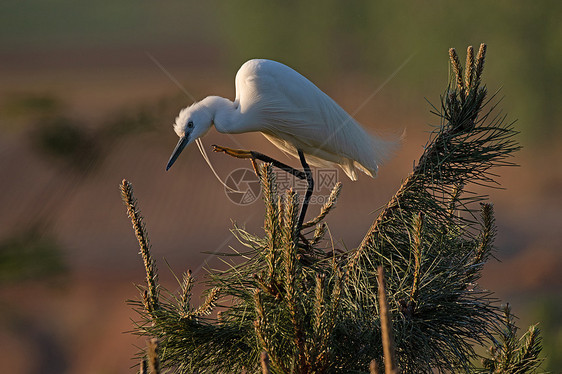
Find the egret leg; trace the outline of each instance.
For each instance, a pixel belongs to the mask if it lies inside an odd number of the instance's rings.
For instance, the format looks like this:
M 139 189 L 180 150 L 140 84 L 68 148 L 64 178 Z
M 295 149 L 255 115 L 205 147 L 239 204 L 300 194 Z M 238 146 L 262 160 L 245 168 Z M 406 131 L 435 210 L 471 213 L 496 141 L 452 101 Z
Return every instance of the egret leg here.
M 300 230 L 304 221 L 308 205 L 313 192 L 314 182 L 310 168 L 306 160 L 302 151 L 299 148 L 298 151 L 299 157 L 305 173 L 308 186 L 301 209 L 300 216 L 299 215 L 298 226 Z
M 245 150 L 233 149 L 216 145 L 212 145 L 214 152 L 222 152 L 226 154 L 236 158 L 256 160 L 256 159 L 264 162 L 269 163 L 278 168 L 303 180 L 307 180 L 307 176 L 305 172 L 301 171 L 274 159 L 268 156 L 258 152 Z

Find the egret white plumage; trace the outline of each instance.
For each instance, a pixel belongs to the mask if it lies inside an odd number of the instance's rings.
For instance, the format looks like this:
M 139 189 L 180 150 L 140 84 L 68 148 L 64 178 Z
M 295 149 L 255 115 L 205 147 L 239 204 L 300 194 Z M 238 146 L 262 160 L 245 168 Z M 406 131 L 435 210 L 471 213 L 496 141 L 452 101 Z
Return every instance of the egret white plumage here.
M 375 178 L 379 166 L 389 155 L 397 143 L 367 133 L 353 118 L 332 99 L 306 78 L 291 68 L 278 62 L 262 59 L 252 59 L 243 64 L 235 77 L 236 97 L 234 101 L 219 96 L 209 96 L 180 111 L 173 127 L 180 139 L 169 160 L 166 171 L 172 166 L 184 148 L 197 139 L 205 135 L 213 124 L 218 132 L 232 134 L 251 132 L 260 132 L 277 147 L 301 160 L 309 183 L 310 196 L 311 192 L 312 177 L 306 161 L 315 166 L 328 167 L 340 166 L 351 180 L 357 180 L 356 168 Z M 306 208 L 304 204 L 301 214 L 301 222 Z M 229 153 L 227 148 L 219 147 L 219 150 Z

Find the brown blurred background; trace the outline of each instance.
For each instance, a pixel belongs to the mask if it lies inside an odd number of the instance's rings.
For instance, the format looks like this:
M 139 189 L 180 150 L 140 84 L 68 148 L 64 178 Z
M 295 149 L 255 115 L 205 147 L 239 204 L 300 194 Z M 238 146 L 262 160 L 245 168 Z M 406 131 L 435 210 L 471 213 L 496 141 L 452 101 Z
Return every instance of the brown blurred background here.
M 487 265 L 481 285 L 495 292 L 501 302 L 510 302 L 523 330 L 529 323 L 540 322 L 550 371 L 562 368 L 562 301 L 559 289 L 562 285 L 562 186 L 561 113 L 562 86 L 561 2 L 550 1 L 526 5 L 509 2 L 479 2 L 438 6 L 333 1 L 287 2 L 277 5 L 255 1 L 230 2 L 169 1 L 164 3 L 129 1 L 99 1 L 91 5 L 65 0 L 50 2 L 30 0 L 1 2 L 0 9 L 0 346 L 5 372 L 30 373 L 112 373 L 135 372 L 133 356 L 145 342 L 128 333 L 136 316 L 124 300 L 138 298 L 134 283 L 143 283 L 143 269 L 134 237 L 117 186 L 124 177 L 131 181 L 147 224 L 162 283 L 173 290 L 177 286 L 165 259 L 177 275 L 190 268 L 203 281 L 206 268 L 221 266 L 210 253 L 229 251 L 229 246 L 240 247 L 229 231 L 233 220 L 253 232 L 261 233 L 263 209 L 260 201 L 243 207 L 232 203 L 194 146 L 185 151 L 169 173 L 163 170 L 177 139 L 170 125 L 181 108 L 212 93 L 234 99 L 234 75 L 241 64 L 250 58 L 271 58 L 287 64 L 307 76 L 370 130 L 394 135 L 408 131 L 402 148 L 375 180 L 363 176 L 353 184 L 339 171 L 344 186 L 337 208 L 327 221 L 339 248 L 353 249 L 361 240 L 380 207 L 390 198 L 420 155 L 432 125 L 440 123 L 425 99 L 436 105 L 449 80 L 447 48 L 456 47 L 462 57 L 467 46 L 488 43 L 485 80 L 491 93 L 501 88 L 502 107 L 521 134 L 518 139 L 524 147 L 514 159 L 521 167 L 496 170 L 504 190 L 487 190 L 496 208 L 498 229 L 496 260 Z M 208 150 L 211 143 L 254 149 L 297 165 L 280 153 L 259 134 L 227 136 L 211 131 L 203 141 Z M 213 164 L 223 179 L 236 168 L 249 168 L 248 162 L 210 153 Z

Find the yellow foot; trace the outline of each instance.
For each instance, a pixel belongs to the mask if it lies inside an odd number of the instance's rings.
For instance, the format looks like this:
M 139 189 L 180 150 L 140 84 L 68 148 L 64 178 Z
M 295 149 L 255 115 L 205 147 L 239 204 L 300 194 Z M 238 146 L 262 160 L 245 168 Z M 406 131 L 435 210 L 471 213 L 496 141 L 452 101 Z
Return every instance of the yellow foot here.
M 215 152 L 222 152 L 235 158 L 248 159 L 248 158 L 253 159 L 253 156 L 251 151 L 244 150 L 234 149 L 229 148 L 216 145 L 212 145 L 214 153 Z
M 246 159 L 250 159 L 253 168 L 256 175 L 260 177 L 259 169 L 256 162 L 255 155 L 252 151 L 233 149 L 216 145 L 212 145 L 214 152 L 222 152 L 233 157 L 237 158 Z

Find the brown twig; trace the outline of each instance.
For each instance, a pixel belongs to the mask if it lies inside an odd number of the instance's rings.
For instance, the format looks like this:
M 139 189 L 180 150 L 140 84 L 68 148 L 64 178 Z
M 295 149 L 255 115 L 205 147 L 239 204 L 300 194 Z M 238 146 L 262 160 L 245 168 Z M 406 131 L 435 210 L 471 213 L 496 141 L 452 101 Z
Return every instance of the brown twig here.
M 262 370 L 262 374 L 270 374 L 269 357 L 266 351 L 262 351 L 261 355 L 260 356 L 260 361 Z
M 148 360 L 150 371 L 153 374 L 159 374 L 160 372 L 160 364 L 158 354 L 159 347 L 158 346 L 158 341 L 155 337 L 147 342 L 148 350 Z
M 411 311 L 413 314 L 418 298 L 420 277 L 421 263 L 422 236 L 423 222 L 423 216 L 421 212 L 415 217 L 414 224 L 413 240 L 414 242 L 413 252 L 414 258 L 414 269 L 412 291 L 411 289 L 410 300 Z
M 369 366 L 369 370 L 370 374 L 379 374 L 379 370 L 378 365 L 375 359 L 372 359 Z
M 139 374 L 148 374 L 148 365 L 147 360 L 143 358 L 141 361 L 140 365 Z
M 378 290 L 379 298 L 379 309 L 381 325 L 381 329 L 383 344 L 385 371 L 386 374 L 393 374 L 397 373 L 397 368 L 394 341 L 392 327 L 392 320 L 387 301 L 386 294 L 384 272 L 384 268 L 380 265 L 377 270 L 378 272 L 378 282 L 379 286 Z

